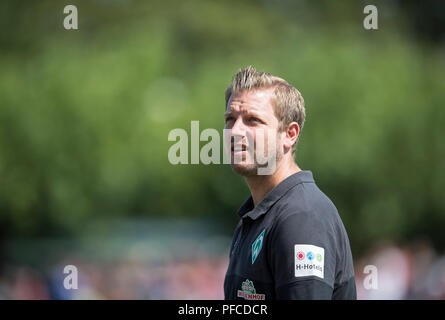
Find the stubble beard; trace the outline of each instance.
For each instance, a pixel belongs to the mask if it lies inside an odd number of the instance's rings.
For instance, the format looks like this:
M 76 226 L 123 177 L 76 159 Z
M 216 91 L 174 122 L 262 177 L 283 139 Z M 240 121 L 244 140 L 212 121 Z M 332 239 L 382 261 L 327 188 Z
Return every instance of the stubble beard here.
M 254 162 L 255 163 L 246 164 L 242 163 L 234 164 L 233 157 L 232 155 L 231 164 L 232 170 L 236 173 L 245 177 L 250 177 L 259 175 L 258 174 L 258 169 L 263 167 L 267 167 L 269 162 L 265 163 L 266 164 L 259 165 L 255 158 L 255 156 L 256 152 L 253 152 L 252 156 L 254 156 Z M 283 155 L 279 150 L 279 148 L 276 148 L 275 154 L 275 158 L 276 166 L 277 167 L 283 157 Z M 278 147 L 280 141 L 276 141 Z M 243 158 L 243 162 L 245 161 Z

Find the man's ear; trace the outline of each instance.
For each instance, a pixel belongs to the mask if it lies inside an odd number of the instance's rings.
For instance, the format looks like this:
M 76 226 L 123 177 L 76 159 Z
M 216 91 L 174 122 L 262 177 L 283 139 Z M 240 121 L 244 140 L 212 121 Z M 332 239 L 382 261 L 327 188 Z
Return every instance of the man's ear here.
M 296 122 L 291 122 L 287 127 L 283 133 L 283 146 L 285 150 L 292 148 L 292 146 L 296 143 L 300 133 L 300 129 L 298 123 Z

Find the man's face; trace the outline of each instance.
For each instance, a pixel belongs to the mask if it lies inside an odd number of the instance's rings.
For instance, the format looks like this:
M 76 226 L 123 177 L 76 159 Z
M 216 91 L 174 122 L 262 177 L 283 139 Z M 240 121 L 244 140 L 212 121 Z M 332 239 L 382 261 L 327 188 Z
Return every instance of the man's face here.
M 281 136 L 278 130 L 279 126 L 279 122 L 275 115 L 272 100 L 274 88 L 267 89 L 259 89 L 251 91 L 245 91 L 232 95 L 228 102 L 225 114 L 225 128 L 233 137 L 230 144 L 226 145 L 226 148 L 231 147 L 231 150 L 226 150 L 231 157 L 231 165 L 234 171 L 245 176 L 258 175 L 258 168 L 264 166 L 272 161 L 278 162 L 283 156 Z M 265 158 L 258 162 L 260 155 Z

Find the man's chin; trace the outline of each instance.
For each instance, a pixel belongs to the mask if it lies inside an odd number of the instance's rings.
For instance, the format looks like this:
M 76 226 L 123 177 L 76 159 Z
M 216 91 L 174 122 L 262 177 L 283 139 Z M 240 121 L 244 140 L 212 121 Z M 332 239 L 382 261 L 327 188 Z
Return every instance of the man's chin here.
M 238 174 L 239 174 L 246 177 L 249 176 L 253 176 L 257 175 L 257 166 L 253 164 L 231 164 L 232 170 Z

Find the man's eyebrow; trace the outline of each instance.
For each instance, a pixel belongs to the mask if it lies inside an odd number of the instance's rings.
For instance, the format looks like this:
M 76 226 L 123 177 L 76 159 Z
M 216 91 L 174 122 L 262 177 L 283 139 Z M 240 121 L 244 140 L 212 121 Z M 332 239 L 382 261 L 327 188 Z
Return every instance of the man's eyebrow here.
M 224 118 L 226 118 L 230 115 L 234 114 L 233 113 L 232 111 L 226 111 L 224 114 Z
M 260 117 L 263 115 L 260 113 L 258 113 L 254 111 L 247 111 L 246 114 L 252 116 Z
M 262 113 L 258 113 L 254 111 L 245 111 L 247 112 L 242 112 L 240 113 L 244 114 L 248 116 L 252 116 L 260 118 L 262 118 Z M 233 113 L 232 111 L 226 111 L 224 114 L 224 118 L 228 118 L 227 117 L 234 114 Z

